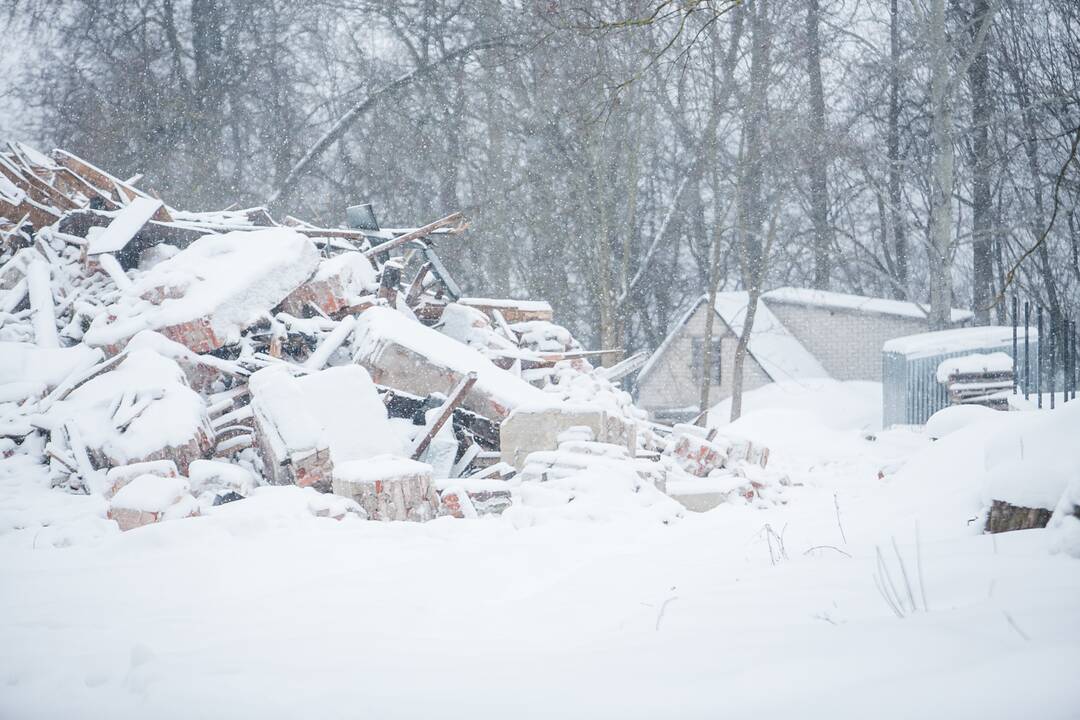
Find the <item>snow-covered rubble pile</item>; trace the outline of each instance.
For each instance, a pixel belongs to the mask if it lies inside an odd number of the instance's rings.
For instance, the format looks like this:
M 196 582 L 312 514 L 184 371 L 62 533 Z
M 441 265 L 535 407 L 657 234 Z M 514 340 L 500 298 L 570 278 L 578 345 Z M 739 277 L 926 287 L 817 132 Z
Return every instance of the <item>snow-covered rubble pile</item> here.
M 759 443 L 755 443 L 729 431 L 722 431 L 718 428 L 707 429 L 699 426 L 681 424 L 675 426 L 663 454 L 682 474 L 668 481 L 668 493 L 693 510 L 704 510 L 724 502 L 740 503 L 744 502 L 763 507 L 786 502 L 784 490 L 792 483 L 783 473 L 767 469 L 769 449 Z
M 81 506 L 98 519 L 111 518 L 124 530 L 168 520 L 225 512 L 237 501 L 258 505 L 286 485 L 293 501 L 319 517 L 426 520 L 439 516 L 474 517 L 502 513 L 516 503 L 531 522 L 547 513 L 589 519 L 633 511 L 670 522 L 683 511 L 662 492 L 669 477 L 686 475 L 669 456 L 656 457 L 665 444 L 627 393 L 606 379 L 567 329 L 554 322 L 547 302 L 460 296 L 460 289 L 435 255 L 435 241 L 452 237 L 467 227 L 459 212 L 416 230 L 322 228 L 291 218 L 279 224 L 263 207 L 202 213 L 182 211 L 62 150 L 48 156 L 26 150 L 2 154 L 11 191 L 3 196 L 28 212 L 0 219 L 0 435 L 5 462 L 38 469 L 32 475 L 55 489 L 94 498 Z M 576 417 L 595 425 L 596 437 L 554 441 Z M 522 474 L 498 461 L 512 435 L 527 466 Z M 529 421 L 548 423 L 545 450 L 531 454 Z M 25 204 L 43 182 L 62 207 Z M 519 409 L 517 434 L 499 432 Z

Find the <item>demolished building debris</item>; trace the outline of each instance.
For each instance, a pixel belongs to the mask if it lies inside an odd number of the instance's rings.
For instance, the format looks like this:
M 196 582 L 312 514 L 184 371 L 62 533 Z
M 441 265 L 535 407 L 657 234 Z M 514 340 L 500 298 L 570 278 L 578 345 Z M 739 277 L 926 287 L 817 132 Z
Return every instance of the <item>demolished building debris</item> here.
M 110 516 L 124 530 L 171 518 L 190 517 L 267 490 L 263 485 L 293 485 L 338 499 L 308 503 L 325 517 L 423 521 L 439 516 L 471 518 L 500 513 L 519 503 L 550 508 L 598 491 L 601 498 L 624 492 L 668 522 L 683 510 L 663 494 L 667 484 L 703 481 L 736 459 L 734 445 L 653 424 L 615 383 L 642 355 L 605 371 L 591 361 L 617 350 L 587 351 L 555 318 L 548 302 L 466 296 L 437 253 L 437 244 L 460 236 L 468 224 L 459 212 L 415 228 L 380 228 L 374 220 L 330 229 L 289 217 L 278 221 L 264 208 L 185 212 L 63 150 L 46 155 L 14 142 L 0 152 L 0 435 L 49 464 L 54 486 L 102 496 Z M 765 462 L 747 446 L 739 460 Z

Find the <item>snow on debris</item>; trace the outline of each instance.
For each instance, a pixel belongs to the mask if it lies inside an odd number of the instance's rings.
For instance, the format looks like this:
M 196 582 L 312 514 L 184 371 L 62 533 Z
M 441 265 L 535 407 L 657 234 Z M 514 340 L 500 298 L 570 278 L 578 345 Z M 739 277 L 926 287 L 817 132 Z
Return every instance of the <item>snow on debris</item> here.
M 1069 402 L 1052 411 L 1001 413 L 1005 418 L 994 426 L 978 425 L 989 433 L 985 460 L 985 499 L 1001 501 L 1020 507 L 1053 510 L 1080 467 L 1080 447 L 1075 438 L 1080 425 L 1080 403 Z
M 217 339 L 216 346 L 238 342 L 242 329 L 248 327 L 310 276 L 318 266 L 318 253 L 310 240 L 288 227 L 204 236 L 174 256 L 158 264 L 142 276 L 126 294 L 108 308 L 107 313 L 96 319 L 86 334 L 86 342 L 97 346 L 112 345 L 125 340 L 141 330 L 170 328 L 206 318 L 209 332 Z
M 1007 373 L 1013 371 L 1013 361 L 1011 356 L 1003 352 L 995 352 L 991 353 L 974 353 L 946 359 L 939 364 L 936 373 L 937 382 L 946 383 L 952 375 L 975 373 Z
M 40 207 L 32 225 L 15 225 L 0 247 L 0 425 L 4 454 L 38 464 L 56 493 L 84 494 L 110 504 L 85 505 L 98 519 L 109 517 L 121 530 L 134 530 L 166 519 L 206 515 L 238 502 L 267 497 L 268 485 L 298 485 L 328 499 L 304 502 L 313 515 L 390 520 L 487 517 L 518 506 L 537 523 L 548 511 L 571 519 L 612 518 L 642 509 L 667 523 L 684 515 L 681 507 L 664 494 L 665 482 L 683 473 L 663 451 L 669 442 L 626 393 L 597 370 L 591 359 L 612 349 L 589 352 L 556 320 L 547 301 L 473 297 L 452 302 L 457 285 L 437 260 L 429 235 L 448 241 L 468 227 L 458 212 L 415 230 L 322 228 L 290 217 L 280 225 L 264 207 L 197 212 L 173 208 L 71 154 L 56 150 L 51 157 L 24 151 L 5 180 L 12 198 L 41 182 L 53 184 L 60 164 L 80 181 L 52 186 L 63 207 Z M 522 461 L 536 449 L 546 450 L 559 478 L 550 485 L 501 462 L 503 423 L 517 407 L 535 410 L 520 416 L 515 431 Z M 371 250 L 405 238 L 425 251 L 387 259 Z M 586 420 L 596 439 L 556 442 L 574 423 Z

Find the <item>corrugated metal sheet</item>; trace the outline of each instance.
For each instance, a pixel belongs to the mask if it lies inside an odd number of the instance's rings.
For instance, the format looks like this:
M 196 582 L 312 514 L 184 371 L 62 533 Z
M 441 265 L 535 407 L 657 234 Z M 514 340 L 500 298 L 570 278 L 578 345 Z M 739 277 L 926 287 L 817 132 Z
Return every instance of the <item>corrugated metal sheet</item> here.
M 949 358 L 976 353 L 1005 352 L 1012 356 L 1011 338 L 1007 343 L 992 344 L 976 349 L 966 346 L 963 350 L 915 357 L 910 357 L 898 352 L 883 352 L 883 427 L 899 425 L 923 425 L 931 415 L 949 404 L 946 386 L 937 381 L 936 372 L 941 362 Z M 1034 374 L 1038 364 L 1038 341 L 1032 337 L 1030 342 L 1031 390 L 1034 390 Z M 1022 329 L 1017 354 L 1013 361 L 1021 383 L 1024 376 L 1024 351 Z

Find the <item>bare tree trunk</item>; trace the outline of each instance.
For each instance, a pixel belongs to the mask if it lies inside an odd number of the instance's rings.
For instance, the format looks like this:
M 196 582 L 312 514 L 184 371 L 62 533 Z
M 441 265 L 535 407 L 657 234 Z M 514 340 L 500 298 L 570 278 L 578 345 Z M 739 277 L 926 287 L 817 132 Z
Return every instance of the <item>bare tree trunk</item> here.
M 946 35 L 944 0 L 930 0 L 931 81 L 932 149 L 930 242 L 929 253 L 930 309 L 929 316 L 930 328 L 935 330 L 947 328 L 950 319 L 952 299 L 952 215 L 954 169 L 949 62 L 951 54 Z
M 890 41 L 889 98 L 887 148 L 889 170 L 888 181 L 888 190 L 897 283 L 897 298 L 906 300 L 908 279 L 908 244 L 903 212 L 901 185 L 900 132 L 899 126 L 900 112 L 900 60 L 898 0 L 890 0 Z
M 980 43 L 968 72 L 972 98 L 972 146 L 974 157 L 972 186 L 973 238 L 973 292 L 972 299 L 976 325 L 986 325 L 990 323 L 990 306 L 993 296 L 992 229 L 991 170 L 989 152 L 990 101 L 988 83 L 989 64 L 986 43 Z M 977 25 L 990 11 L 988 0 L 974 0 L 971 32 L 973 40 L 977 32 Z
M 720 281 L 719 272 L 721 253 L 721 233 L 720 222 L 718 218 L 713 238 L 709 275 L 708 298 L 705 331 L 703 341 L 702 359 L 703 375 L 701 383 L 699 408 L 701 413 L 700 423 L 703 427 L 707 424 L 712 376 L 713 355 L 712 350 L 715 322 L 715 310 L 716 298 Z M 717 362 L 722 358 L 718 357 Z
M 730 418 L 733 422 L 741 416 L 744 383 L 745 377 L 745 362 L 748 351 L 748 347 L 756 315 L 757 306 L 761 291 L 759 287 L 751 287 L 748 291 L 748 300 L 743 327 L 739 337 L 734 358 L 732 379 L 733 387 Z
M 740 258 L 744 284 L 749 296 L 748 305 L 734 360 L 731 417 L 734 422 L 741 414 L 745 364 L 745 360 L 756 314 L 757 300 L 761 293 L 765 274 L 766 253 L 762 235 L 764 221 L 763 184 L 764 175 L 765 105 L 769 79 L 770 48 L 767 0 L 760 0 L 751 7 L 752 40 L 749 96 L 744 117 L 743 132 L 745 151 L 742 155 L 738 197 L 739 201 L 739 235 L 741 243 Z
M 829 204 L 827 179 L 828 157 L 826 142 L 825 111 L 821 67 L 821 50 L 819 34 L 819 0 L 808 0 L 806 21 L 810 108 L 809 127 L 811 138 L 812 150 L 808 155 L 810 159 L 809 175 L 811 214 L 814 237 L 814 288 L 828 289 L 832 265 L 830 256 L 832 241 L 828 216 Z

